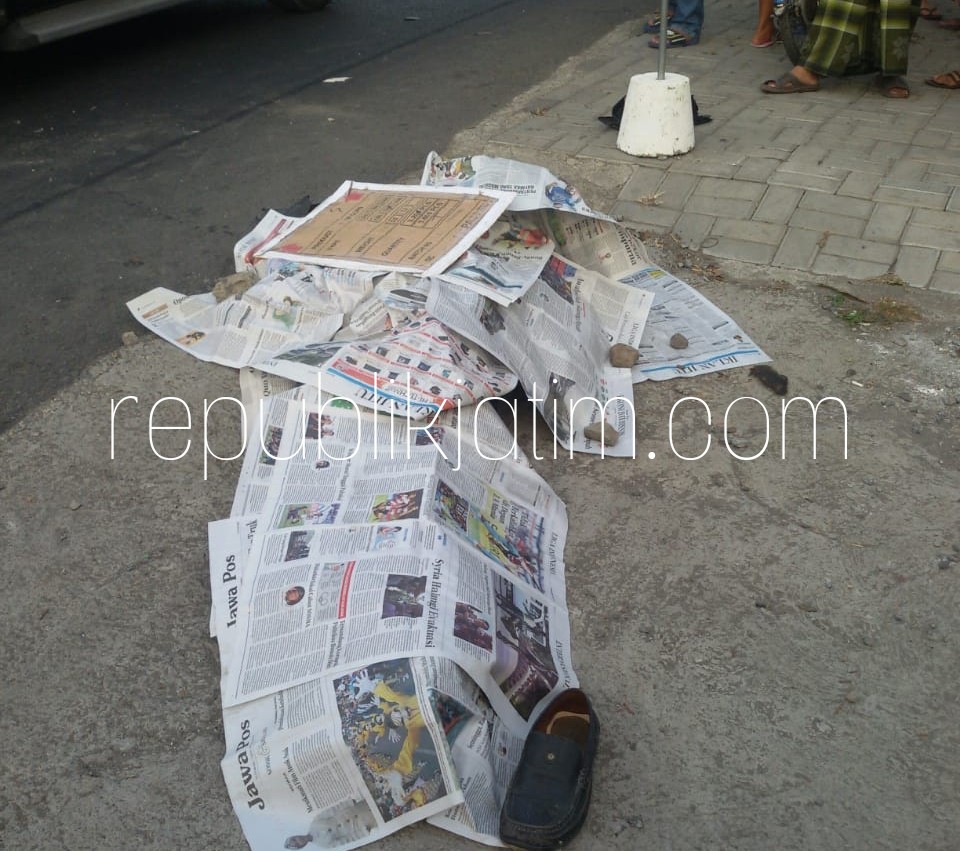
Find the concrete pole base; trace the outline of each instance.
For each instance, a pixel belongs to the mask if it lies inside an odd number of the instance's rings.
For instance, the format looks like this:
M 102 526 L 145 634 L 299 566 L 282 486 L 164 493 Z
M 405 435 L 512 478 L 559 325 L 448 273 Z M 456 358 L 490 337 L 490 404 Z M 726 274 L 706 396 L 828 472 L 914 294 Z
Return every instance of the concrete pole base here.
M 666 73 L 664 80 L 658 80 L 655 72 L 632 75 L 628 88 L 617 143 L 619 150 L 634 156 L 669 156 L 689 152 L 694 146 L 695 140 L 689 79 L 682 75 Z

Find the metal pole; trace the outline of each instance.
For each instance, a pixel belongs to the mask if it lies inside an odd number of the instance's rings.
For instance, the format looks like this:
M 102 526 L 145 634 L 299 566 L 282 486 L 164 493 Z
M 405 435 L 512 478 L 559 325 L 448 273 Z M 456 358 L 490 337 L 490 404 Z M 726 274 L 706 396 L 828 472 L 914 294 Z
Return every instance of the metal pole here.
M 666 60 L 668 19 L 668 0 L 661 0 L 660 21 L 660 26 L 657 79 L 661 81 L 665 79 L 666 67 Z

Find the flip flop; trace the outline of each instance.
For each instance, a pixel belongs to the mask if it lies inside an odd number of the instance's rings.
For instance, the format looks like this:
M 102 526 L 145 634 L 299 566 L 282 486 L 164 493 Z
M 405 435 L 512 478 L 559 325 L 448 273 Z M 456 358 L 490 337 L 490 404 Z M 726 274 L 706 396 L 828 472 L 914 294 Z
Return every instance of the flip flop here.
M 934 87 L 952 90 L 960 89 L 960 70 L 956 70 L 934 76 L 925 80 L 926 84 Z
M 668 29 L 666 47 L 668 49 L 677 48 L 696 45 L 700 39 L 693 39 L 678 31 Z M 655 37 L 648 42 L 648 47 L 656 49 L 659 48 L 659 38 Z
M 925 20 L 940 21 L 944 15 L 935 8 L 924 8 L 922 7 L 919 12 L 919 16 Z
M 819 82 L 815 84 L 811 84 L 805 83 L 797 78 L 790 70 L 775 80 L 771 79 L 764 82 L 761 88 L 763 92 L 773 94 L 790 93 L 817 92 L 820 88 Z
M 892 75 L 888 76 L 881 75 L 876 78 L 876 84 L 883 96 L 888 98 L 899 99 L 904 99 L 910 96 L 910 92 L 909 87 L 906 81 L 901 77 Z
M 749 46 L 761 49 L 770 47 L 777 43 L 777 39 L 770 39 L 770 40 L 763 42 L 758 43 L 751 41 Z
M 661 24 L 660 14 L 658 13 L 647 18 L 644 23 L 643 28 L 644 33 L 651 34 L 659 33 Z M 673 12 L 668 12 L 667 21 L 669 22 L 673 16 Z

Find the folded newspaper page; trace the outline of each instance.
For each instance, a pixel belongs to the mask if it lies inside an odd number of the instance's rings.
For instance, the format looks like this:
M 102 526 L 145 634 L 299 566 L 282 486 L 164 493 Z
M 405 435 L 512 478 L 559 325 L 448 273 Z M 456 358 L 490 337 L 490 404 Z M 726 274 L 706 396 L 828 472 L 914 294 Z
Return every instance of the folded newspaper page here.
M 509 209 L 516 211 L 543 209 L 554 209 L 614 221 L 610 217 L 592 210 L 585 202 L 577 190 L 544 168 L 533 164 L 502 158 L 481 155 L 457 157 L 445 160 L 435 151 L 427 156 L 421 179 L 421 186 L 476 188 L 489 191 L 499 191 L 514 194 Z
M 157 288 L 129 302 L 127 307 L 142 324 L 179 348 L 200 359 L 234 367 L 250 365 L 297 345 L 332 339 L 343 324 L 342 303 L 326 283 L 327 278 L 343 281 L 340 290 L 350 287 L 360 292 L 373 290 L 372 279 L 363 273 L 289 266 L 277 270 L 242 294 L 218 303 L 212 294 L 188 296 L 163 288 Z
M 631 371 L 610 366 L 608 356 L 611 340 L 639 342 L 650 300 L 638 290 L 623 289 L 637 296 L 633 315 L 625 306 L 622 316 L 634 315 L 612 334 L 603 328 L 584 298 L 587 294 L 602 289 L 590 274 L 556 255 L 546 266 L 540 278 L 523 299 L 505 308 L 483 297 L 460 289 L 435 287 L 427 306 L 430 313 L 509 365 L 520 378 L 523 387 L 563 449 L 627 457 L 635 452 L 635 425 Z M 584 432 L 590 427 L 605 422 L 619 434 L 615 442 L 604 432 L 602 440 L 592 439 Z
M 345 181 L 339 189 L 293 227 L 285 230 L 257 250 L 258 255 L 353 269 L 405 271 L 427 275 L 439 274 L 460 257 L 499 217 L 513 199 L 512 193 L 456 187 L 431 188 L 414 186 L 369 184 Z
M 523 213 L 506 213 L 491 226 L 457 263 L 439 276 L 441 280 L 462 286 L 486 296 L 500 304 L 507 305 L 521 297 L 535 281 L 553 253 L 554 243 L 542 226 L 537 216 Z
M 735 321 L 689 285 L 657 266 L 650 266 L 632 276 L 632 282 L 655 294 L 642 340 L 634 346 L 640 350 L 640 361 L 633 369 L 633 381 L 648 379 L 658 381 L 701 374 L 767 362 L 771 360 L 739 326 Z M 678 351 L 670 345 L 671 336 L 681 333 L 687 340 L 687 347 Z

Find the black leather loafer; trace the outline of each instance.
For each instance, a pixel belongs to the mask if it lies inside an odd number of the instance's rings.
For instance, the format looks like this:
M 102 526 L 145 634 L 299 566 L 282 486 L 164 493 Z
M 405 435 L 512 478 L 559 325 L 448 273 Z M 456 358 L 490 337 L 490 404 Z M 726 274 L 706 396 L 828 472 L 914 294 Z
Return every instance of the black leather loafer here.
M 599 722 L 585 693 L 579 689 L 570 689 L 561 693 L 542 713 L 528 736 L 515 774 L 508 788 L 500 818 L 500 838 L 509 845 L 531 851 L 544 851 L 558 848 L 574 837 L 586 819 L 592 788 L 592 769 L 599 736 Z

